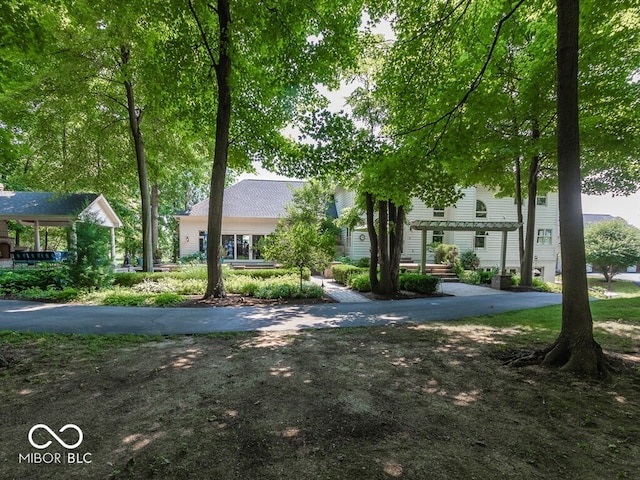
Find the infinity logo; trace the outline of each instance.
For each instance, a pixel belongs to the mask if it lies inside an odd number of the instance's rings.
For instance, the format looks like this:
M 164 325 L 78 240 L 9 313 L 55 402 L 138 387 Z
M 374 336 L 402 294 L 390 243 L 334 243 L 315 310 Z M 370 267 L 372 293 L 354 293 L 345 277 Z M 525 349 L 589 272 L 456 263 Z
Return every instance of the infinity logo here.
M 68 424 L 62 427 L 59 431 L 61 433 L 70 428 L 76 430 L 78 434 L 78 441 L 74 444 L 67 444 L 53 431 L 45 424 L 37 424 L 31 428 L 28 434 L 29 443 L 35 448 L 40 449 L 46 449 L 53 441 L 50 440 L 41 445 L 37 443 L 33 440 L 33 433 L 39 429 L 44 429 L 62 446 L 68 449 L 75 449 L 83 442 L 83 432 L 79 427 L 73 424 Z

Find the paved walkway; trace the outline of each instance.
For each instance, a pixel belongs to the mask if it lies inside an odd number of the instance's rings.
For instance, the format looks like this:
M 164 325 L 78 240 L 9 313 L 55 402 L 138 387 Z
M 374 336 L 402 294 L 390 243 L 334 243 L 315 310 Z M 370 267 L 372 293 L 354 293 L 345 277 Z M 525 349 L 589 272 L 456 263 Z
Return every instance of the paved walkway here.
M 332 279 L 326 279 L 320 276 L 312 276 L 311 281 L 316 284 L 322 286 L 326 295 L 335 301 L 341 303 L 349 303 L 370 302 L 371 300 L 357 292 L 346 287 L 336 282 Z

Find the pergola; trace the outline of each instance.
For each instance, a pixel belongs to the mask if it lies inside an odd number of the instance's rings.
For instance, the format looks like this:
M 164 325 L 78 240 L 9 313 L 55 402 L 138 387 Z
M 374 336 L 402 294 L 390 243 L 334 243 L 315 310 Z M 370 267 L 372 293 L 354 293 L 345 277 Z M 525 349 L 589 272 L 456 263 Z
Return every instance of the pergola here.
M 502 236 L 500 271 L 502 276 L 506 274 L 506 260 L 507 232 L 516 230 L 523 225 L 519 222 L 502 222 L 480 221 L 452 221 L 430 220 L 418 220 L 410 223 L 410 230 L 420 230 L 422 234 L 421 249 L 421 263 L 420 270 L 422 272 L 426 263 L 427 241 L 427 231 L 502 231 Z
M 13 220 L 23 225 L 34 227 L 34 235 L 35 251 L 41 251 L 40 227 L 62 227 L 71 226 L 75 233 L 75 224 L 86 218 L 93 218 L 100 226 L 111 229 L 111 257 L 115 262 L 115 228 L 121 227 L 122 223 L 103 195 L 82 193 L 78 194 L 60 194 L 48 192 L 41 192 L 5 191 L 0 188 L 0 221 Z M 8 244 L 10 239 L 6 239 Z

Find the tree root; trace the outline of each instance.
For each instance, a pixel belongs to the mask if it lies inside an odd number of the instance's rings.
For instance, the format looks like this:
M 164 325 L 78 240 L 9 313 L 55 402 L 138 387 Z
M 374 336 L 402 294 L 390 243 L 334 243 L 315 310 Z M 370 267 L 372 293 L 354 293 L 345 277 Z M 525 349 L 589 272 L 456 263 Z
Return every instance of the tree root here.
M 536 365 L 551 368 L 557 368 L 563 371 L 571 372 L 595 378 L 608 379 L 615 370 L 604 354 L 599 344 L 594 341 L 592 345 L 572 348 L 569 342 L 558 339 L 552 344 L 540 350 L 525 354 L 516 355 L 506 361 L 505 365 L 517 368 Z
M 8 367 L 10 366 L 10 362 L 7 360 L 5 358 L 1 353 L 0 355 L 0 367 Z

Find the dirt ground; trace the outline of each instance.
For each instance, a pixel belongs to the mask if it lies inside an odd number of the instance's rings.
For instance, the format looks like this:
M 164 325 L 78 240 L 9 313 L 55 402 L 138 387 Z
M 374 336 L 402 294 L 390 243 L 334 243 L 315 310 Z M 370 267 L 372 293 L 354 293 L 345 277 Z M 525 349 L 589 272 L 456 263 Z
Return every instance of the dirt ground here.
M 235 307 L 258 306 L 295 305 L 308 305 L 324 303 L 333 303 L 334 301 L 326 295 L 321 298 L 306 298 L 266 299 L 260 299 L 253 297 L 244 295 L 228 293 L 225 298 L 216 298 L 204 299 L 202 295 L 194 296 L 189 296 L 187 300 L 179 304 L 174 307 L 187 308 L 214 307 Z
M 516 369 L 503 366 L 503 359 L 519 348 L 518 331 L 456 325 L 431 325 L 284 333 L 173 337 L 138 343 L 121 343 L 96 351 L 77 339 L 34 343 L 25 347 L 1 346 L 0 353 L 7 362 L 0 369 L 0 426 L 0 478 L 5 479 L 381 479 L 611 479 L 640 477 L 640 380 L 638 352 L 625 358 L 627 369 L 605 384 L 539 368 Z M 80 438 L 74 429 L 59 432 L 66 424 L 75 424 L 83 433 L 83 443 L 73 450 L 66 449 L 41 426 L 30 437 L 36 445 L 52 444 L 39 450 L 29 443 L 29 431 L 37 424 L 45 424 L 69 446 Z

